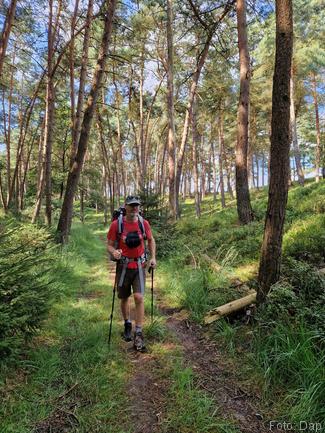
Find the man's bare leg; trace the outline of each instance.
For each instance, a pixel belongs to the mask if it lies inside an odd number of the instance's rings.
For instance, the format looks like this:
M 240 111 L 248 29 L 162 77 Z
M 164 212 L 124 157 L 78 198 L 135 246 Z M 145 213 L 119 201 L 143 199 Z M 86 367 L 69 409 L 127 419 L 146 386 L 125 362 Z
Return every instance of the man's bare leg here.
M 135 309 L 135 321 L 136 327 L 142 328 L 144 319 L 144 302 L 143 295 L 140 293 L 134 293 Z
M 130 307 L 129 298 L 125 298 L 127 299 L 121 299 L 121 309 L 122 315 L 124 320 L 130 320 Z

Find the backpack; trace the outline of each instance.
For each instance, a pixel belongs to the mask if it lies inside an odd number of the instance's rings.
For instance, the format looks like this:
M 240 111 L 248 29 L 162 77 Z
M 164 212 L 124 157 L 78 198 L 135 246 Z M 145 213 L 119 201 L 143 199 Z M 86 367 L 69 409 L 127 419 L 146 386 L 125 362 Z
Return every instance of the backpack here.
M 118 210 L 114 210 L 112 216 L 112 222 L 116 220 L 118 220 L 118 232 L 117 237 L 114 243 L 114 248 L 117 249 L 119 244 L 120 239 L 123 232 L 123 219 L 126 213 L 124 207 L 120 207 Z M 144 241 L 145 247 L 145 255 L 147 255 L 147 251 L 146 244 L 147 237 L 144 225 L 144 221 L 142 216 L 139 212 L 138 217 L 138 224 Z M 116 260 L 110 253 L 110 257 L 112 261 L 116 261 Z

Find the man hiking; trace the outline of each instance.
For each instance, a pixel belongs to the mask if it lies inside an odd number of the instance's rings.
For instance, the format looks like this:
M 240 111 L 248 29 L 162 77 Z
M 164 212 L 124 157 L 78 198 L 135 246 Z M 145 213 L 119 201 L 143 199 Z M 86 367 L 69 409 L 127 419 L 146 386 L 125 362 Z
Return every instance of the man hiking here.
M 118 296 L 121 301 L 121 310 L 124 321 L 124 331 L 123 336 L 126 341 L 132 341 L 132 323 L 130 319 L 130 310 L 129 299 L 132 287 L 135 304 L 135 319 L 134 348 L 139 351 L 144 351 L 145 347 L 143 334 L 144 306 L 145 270 L 147 264 L 145 250 L 145 239 L 147 239 L 150 256 L 149 267 L 156 268 L 156 247 L 149 223 L 139 215 L 140 203 L 139 197 L 133 196 L 127 196 L 125 203 L 125 217 L 121 214 L 119 218 L 114 220 L 111 225 L 107 234 L 108 246 L 108 251 L 117 262 L 117 277 Z

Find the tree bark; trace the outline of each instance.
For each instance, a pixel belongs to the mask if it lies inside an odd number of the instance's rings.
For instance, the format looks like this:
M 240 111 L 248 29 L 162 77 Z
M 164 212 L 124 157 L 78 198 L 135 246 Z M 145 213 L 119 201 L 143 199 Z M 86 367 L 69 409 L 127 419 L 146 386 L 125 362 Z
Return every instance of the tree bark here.
M 15 15 L 16 6 L 17 4 L 17 0 L 12 0 L 9 6 L 6 16 L 3 29 L 0 40 L 0 77 L 1 79 L 4 61 L 9 38 Z
M 5 212 L 7 208 L 6 207 L 6 203 L 4 193 L 4 188 L 2 182 L 1 165 L 0 166 L 0 193 L 1 203 L 4 210 Z
M 225 197 L 224 179 L 223 172 L 223 166 L 224 144 L 224 140 L 223 119 L 223 113 L 221 110 L 220 113 L 218 117 L 218 128 L 219 148 L 219 152 L 218 156 L 219 168 L 220 189 L 221 197 L 221 203 L 223 209 L 226 206 Z
M 250 73 L 250 63 L 247 40 L 246 7 L 245 0 L 237 0 L 237 18 L 238 40 L 240 67 L 240 93 L 237 118 L 238 125 L 236 151 L 236 188 L 237 210 L 240 223 L 247 224 L 253 220 L 253 212 L 251 207 L 248 182 L 247 163 L 248 137 L 249 109 Z
M 201 201 L 205 198 L 206 194 L 206 174 L 207 170 L 206 163 L 206 158 L 204 148 L 205 150 L 204 136 L 203 134 L 199 134 L 200 139 L 198 143 L 197 151 L 198 155 L 198 164 L 201 168 L 201 180 L 200 197 L 200 201 Z M 196 119 L 196 123 L 197 125 L 197 121 Z
M 121 137 L 120 114 L 120 93 L 116 81 L 115 66 L 113 62 L 113 83 L 115 90 L 116 111 L 117 123 L 117 134 L 118 150 L 119 166 L 119 170 L 122 183 L 123 187 L 123 194 L 125 198 L 127 195 L 126 179 L 125 168 L 124 158 L 123 143 Z M 116 37 L 114 40 L 114 54 L 116 47 Z
M 295 161 L 298 177 L 298 182 L 302 187 L 304 184 L 304 175 L 303 170 L 301 164 L 301 157 L 300 152 L 297 135 L 297 130 L 296 119 L 294 99 L 294 85 L 293 66 L 291 67 L 290 82 L 290 119 L 291 125 L 292 141 Z
M 99 109 L 97 109 L 97 120 L 98 118 L 97 126 L 99 134 L 99 139 L 103 162 L 103 166 L 105 171 L 104 175 L 106 184 L 108 184 L 109 190 L 110 212 L 113 213 L 114 209 L 114 198 L 112 188 L 112 179 L 110 163 L 111 158 L 110 157 L 105 143 L 104 134 L 103 124 L 101 115 Z
M 104 74 L 106 61 L 108 54 L 108 50 L 112 32 L 113 22 L 116 6 L 116 0 L 105 0 L 105 4 L 107 8 L 104 18 L 104 26 L 100 48 L 91 88 L 86 107 L 82 123 L 81 132 L 78 144 L 78 148 L 73 165 L 70 170 L 67 181 L 67 185 L 57 230 L 57 238 L 59 242 L 63 243 L 67 242 L 71 226 L 73 206 L 73 200 L 78 184 L 86 152 L 89 139 L 89 135 L 97 100 L 99 90 L 101 86 Z
M 262 164 L 261 162 L 262 168 L 262 187 L 266 186 L 265 185 L 265 154 L 263 151 L 262 156 Z
M 141 191 L 144 188 L 146 179 L 146 168 L 145 163 L 146 145 L 144 137 L 144 120 L 143 97 L 144 73 L 144 54 L 145 46 L 144 42 L 141 51 L 140 64 L 141 62 L 140 69 L 139 92 L 139 117 L 140 121 L 139 142 L 140 164 L 140 175 L 139 184 Z
M 44 139 L 44 124 L 45 118 L 43 121 L 43 126 L 40 133 L 40 136 L 38 152 L 38 171 L 37 184 L 36 201 L 32 218 L 31 222 L 34 224 L 38 219 L 41 207 L 43 191 L 44 187 L 45 159 L 45 151 L 46 151 Z
M 49 10 L 48 33 L 48 43 L 47 74 L 46 95 L 45 128 L 44 137 L 46 144 L 45 175 L 45 221 L 48 226 L 51 226 L 52 222 L 52 156 L 53 136 L 55 100 L 54 91 L 54 77 L 53 70 L 55 43 L 56 34 L 60 17 L 62 4 L 61 0 L 58 3 L 57 15 L 54 23 L 53 20 L 53 0 L 49 0 Z
M 45 74 L 43 74 L 40 79 L 37 85 L 32 98 L 26 108 L 22 117 L 20 124 L 20 128 L 17 148 L 16 157 L 16 162 L 10 186 L 8 186 L 7 207 L 8 209 L 10 206 L 12 201 L 18 174 L 19 167 L 21 159 L 26 137 L 27 132 L 32 113 L 37 96 Z
M 192 109 L 190 112 L 190 119 L 192 130 L 192 153 L 193 169 L 194 187 L 195 207 L 196 213 L 196 217 L 199 218 L 201 214 L 200 204 L 199 181 L 198 153 L 198 149 L 200 138 L 197 128 L 196 107 L 196 97 L 194 98 Z
M 75 62 L 75 37 L 74 33 L 75 33 L 76 22 L 79 4 L 79 0 L 75 0 L 74 12 L 71 21 L 71 40 L 69 48 L 69 62 L 70 84 L 70 92 L 71 114 L 71 122 L 72 144 L 73 142 L 74 129 L 75 117 L 75 76 L 74 72 Z
M 168 119 L 168 146 L 169 188 L 169 203 L 170 213 L 172 220 L 176 220 L 177 213 L 176 210 L 176 201 L 175 197 L 176 193 L 175 174 L 175 162 L 176 150 L 175 135 L 174 112 L 174 82 L 173 37 L 173 4 L 172 0 L 167 0 L 167 49 L 168 53 L 167 70 L 167 97 Z
M 245 296 L 239 299 L 235 300 L 223 305 L 213 309 L 206 314 L 204 318 L 204 324 L 207 325 L 221 318 L 239 310 L 243 309 L 251 304 L 256 302 L 256 297 L 257 295 L 255 291 L 252 292 Z
M 32 137 L 30 145 L 27 151 L 26 159 L 22 167 L 22 176 L 20 186 L 20 202 L 19 209 L 21 212 L 24 208 L 24 200 L 25 194 L 27 190 L 27 174 L 29 167 L 31 155 L 34 145 L 35 140 L 38 134 L 39 128 L 42 122 L 40 122 L 37 127 L 37 128 Z
M 227 190 L 232 200 L 234 197 L 234 195 L 233 190 L 231 184 L 231 172 L 232 166 L 231 168 L 232 163 L 228 159 L 226 152 L 224 152 L 223 156 L 225 163 L 226 174 L 227 180 Z
M 320 129 L 319 115 L 318 100 L 317 91 L 316 80 L 316 76 L 314 72 L 312 72 L 312 90 L 314 102 L 315 111 L 316 127 L 316 146 L 315 165 L 315 169 L 316 173 L 315 178 L 316 182 L 319 182 L 320 176 L 319 177 L 320 165 L 321 156 Z
M 75 114 L 73 117 L 73 122 L 72 142 L 70 158 L 70 168 L 72 167 L 77 150 L 78 142 L 80 137 L 83 112 L 84 99 L 86 78 L 87 78 L 87 72 L 88 56 L 90 37 L 90 31 L 91 23 L 93 15 L 93 0 L 88 0 L 88 6 L 85 27 L 85 32 L 84 36 L 81 66 L 79 84 L 77 106 Z
M 293 36 L 292 0 L 276 0 L 276 54 L 273 81 L 272 104 L 271 142 L 270 159 L 270 180 L 268 202 L 259 269 L 257 301 L 261 303 L 265 300 L 272 285 L 279 279 L 281 262 L 283 230 L 288 192 L 288 177 L 290 142 L 290 73 L 292 58 Z
M 196 69 L 193 75 L 193 80 L 190 89 L 189 95 L 184 122 L 182 136 L 177 159 L 176 178 L 176 188 L 175 195 L 177 215 L 179 218 L 180 214 L 179 199 L 180 183 L 183 164 L 184 156 L 188 133 L 189 127 L 189 120 L 190 112 L 192 108 L 193 102 L 201 72 L 208 54 L 208 53 L 212 38 L 217 27 L 222 21 L 231 9 L 234 1 L 228 1 L 224 8 L 224 10 L 208 34 L 202 51 L 198 59 Z
M 213 201 L 216 202 L 217 196 L 217 167 L 216 154 L 215 149 L 214 138 L 211 133 L 211 144 L 210 146 L 212 158 L 212 173 L 213 193 Z M 212 124 L 211 127 L 212 129 Z
M 10 85 L 8 99 L 8 123 L 6 122 L 5 105 L 4 99 L 5 97 L 5 91 L 3 91 L 3 113 L 4 127 L 4 131 L 6 146 L 6 171 L 7 191 L 7 195 L 6 193 L 7 200 L 5 199 L 4 190 L 2 190 L 3 198 L 4 211 L 7 212 L 7 203 L 11 181 L 11 122 L 12 104 L 13 86 L 14 80 L 15 60 L 17 47 L 15 43 L 14 49 L 11 69 L 10 78 Z

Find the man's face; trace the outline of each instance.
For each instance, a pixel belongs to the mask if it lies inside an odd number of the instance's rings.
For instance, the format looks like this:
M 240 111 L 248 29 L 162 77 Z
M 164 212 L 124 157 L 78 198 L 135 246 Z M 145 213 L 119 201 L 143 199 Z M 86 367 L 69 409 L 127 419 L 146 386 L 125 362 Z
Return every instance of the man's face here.
M 137 204 L 130 204 L 132 205 L 127 205 L 125 206 L 126 210 L 126 214 L 131 217 L 134 217 L 138 215 L 139 211 L 139 205 Z

